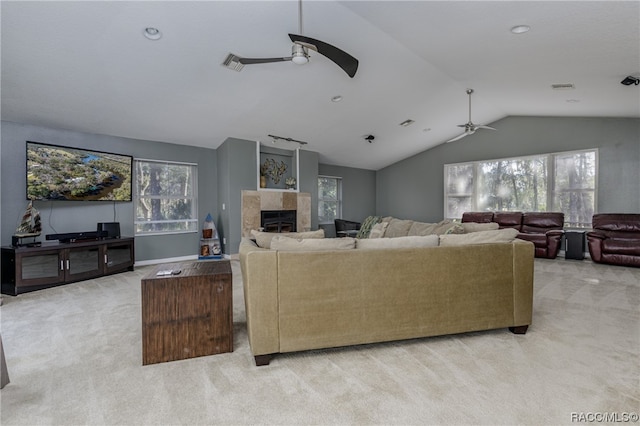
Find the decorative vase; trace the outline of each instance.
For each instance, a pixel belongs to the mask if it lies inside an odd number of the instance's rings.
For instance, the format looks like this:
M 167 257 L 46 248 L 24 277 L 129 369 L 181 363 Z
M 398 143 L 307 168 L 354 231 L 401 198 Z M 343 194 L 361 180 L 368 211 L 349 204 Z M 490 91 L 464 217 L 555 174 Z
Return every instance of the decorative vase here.
M 266 176 L 260 176 L 260 188 L 266 188 L 267 184 L 267 180 Z

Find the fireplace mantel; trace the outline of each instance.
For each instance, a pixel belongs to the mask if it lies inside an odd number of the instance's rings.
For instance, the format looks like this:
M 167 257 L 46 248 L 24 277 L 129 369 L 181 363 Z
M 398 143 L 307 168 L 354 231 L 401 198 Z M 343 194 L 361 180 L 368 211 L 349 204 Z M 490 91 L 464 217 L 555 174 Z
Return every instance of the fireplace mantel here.
M 266 210 L 296 210 L 296 227 L 297 231 L 309 231 L 311 227 L 311 194 L 291 191 L 259 191 L 243 190 L 241 198 L 242 200 L 242 237 L 251 237 L 251 229 L 258 230 L 260 227 L 261 211 Z

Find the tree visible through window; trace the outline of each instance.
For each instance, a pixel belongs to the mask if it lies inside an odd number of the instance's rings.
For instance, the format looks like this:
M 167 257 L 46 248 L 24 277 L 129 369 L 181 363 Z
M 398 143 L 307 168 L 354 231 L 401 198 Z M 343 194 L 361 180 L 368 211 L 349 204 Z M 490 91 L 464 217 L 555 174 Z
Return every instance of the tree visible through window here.
M 341 218 L 341 178 L 325 176 L 318 176 L 318 219 L 320 224 L 324 224 L 333 223 L 335 218 Z
M 135 185 L 136 203 L 136 210 L 135 231 L 136 235 L 164 233 L 197 232 L 197 199 L 196 195 L 197 165 L 191 164 L 153 161 L 136 159 L 136 181 Z
M 562 211 L 565 215 L 565 225 L 569 227 L 589 227 L 595 208 L 595 200 L 597 176 L 597 150 L 560 153 L 508 159 L 492 160 L 445 165 L 445 217 L 450 218 L 460 218 L 465 211 Z

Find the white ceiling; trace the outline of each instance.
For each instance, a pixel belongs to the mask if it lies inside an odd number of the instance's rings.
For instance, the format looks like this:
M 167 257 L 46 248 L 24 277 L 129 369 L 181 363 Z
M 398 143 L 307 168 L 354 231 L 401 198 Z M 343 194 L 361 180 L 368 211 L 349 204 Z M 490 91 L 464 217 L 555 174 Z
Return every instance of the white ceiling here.
M 312 52 L 311 62 L 301 67 L 290 62 L 246 66 L 238 73 L 220 65 L 229 52 L 246 57 L 289 56 L 291 45 L 287 33 L 299 34 L 297 1 L 105 2 L 1 2 L 2 120 L 95 133 L 216 148 L 228 137 L 269 142 L 268 133 L 308 141 L 307 149 L 320 153 L 320 162 L 375 170 L 439 144 L 461 132 L 457 125 L 467 122 L 467 87 L 475 89 L 472 117 L 475 124 L 488 124 L 509 115 L 640 117 L 640 86 L 624 86 L 619 83 L 626 75 L 640 76 L 640 2 L 636 1 L 468 1 L 303 1 L 305 35 L 333 44 L 356 57 L 361 64 L 353 80 L 327 58 Z M 156 42 L 142 37 L 144 27 L 158 27 L 164 36 Z M 530 33 L 515 35 L 508 30 L 517 23 L 531 25 Z M 575 90 L 551 90 L 553 83 L 574 83 Z M 398 126 L 405 119 L 416 120 L 410 127 Z M 375 142 L 369 145 L 362 137 L 375 134 Z M 333 95 L 343 95 L 342 103 L 330 102 Z

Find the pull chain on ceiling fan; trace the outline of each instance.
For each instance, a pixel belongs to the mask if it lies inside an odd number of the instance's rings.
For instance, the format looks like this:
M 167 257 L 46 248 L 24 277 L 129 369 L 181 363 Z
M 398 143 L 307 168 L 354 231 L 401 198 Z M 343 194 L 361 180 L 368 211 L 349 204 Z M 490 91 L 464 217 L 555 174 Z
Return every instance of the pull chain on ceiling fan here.
M 309 56 L 308 49 L 313 50 L 321 54 L 334 62 L 347 73 L 349 77 L 353 78 L 357 70 L 359 63 L 357 59 L 340 49 L 334 46 L 319 40 L 303 36 L 302 0 L 298 0 L 299 30 L 301 35 L 289 34 L 289 37 L 293 43 L 291 56 L 285 57 L 259 58 L 244 58 L 231 53 L 225 59 L 223 65 L 233 70 L 240 71 L 246 65 L 290 61 L 301 66 L 309 61 Z
M 473 89 L 467 89 L 466 92 L 469 97 L 469 118 L 467 123 L 459 125 L 457 126 L 465 129 L 463 133 L 447 141 L 447 143 L 456 141 L 466 136 L 474 134 L 478 129 L 484 129 L 497 130 L 494 128 L 489 126 L 483 125 L 475 125 L 471 120 L 471 96 L 474 91 Z

